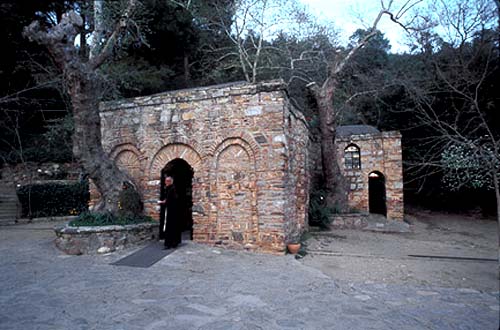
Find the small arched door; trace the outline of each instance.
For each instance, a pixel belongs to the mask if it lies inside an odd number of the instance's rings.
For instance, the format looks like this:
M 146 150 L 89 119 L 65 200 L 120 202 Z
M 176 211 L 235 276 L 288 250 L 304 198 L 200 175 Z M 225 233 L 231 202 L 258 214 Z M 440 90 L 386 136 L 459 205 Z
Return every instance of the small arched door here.
M 193 168 L 184 159 L 176 158 L 167 163 L 167 165 L 161 170 L 161 190 L 165 189 L 165 184 L 164 180 L 168 175 L 174 179 L 174 184 L 178 197 L 178 221 L 180 221 L 181 231 L 189 231 L 190 239 L 192 239 L 192 230 L 193 226 L 192 209 L 193 204 L 192 199 L 192 183 L 194 172 Z M 160 212 L 160 229 L 163 225 L 163 221 L 165 221 L 163 214 L 164 211 L 163 206 Z
M 385 178 L 383 174 L 377 171 L 369 173 L 369 182 L 368 186 L 369 190 L 369 212 L 386 216 L 387 214 L 386 199 Z

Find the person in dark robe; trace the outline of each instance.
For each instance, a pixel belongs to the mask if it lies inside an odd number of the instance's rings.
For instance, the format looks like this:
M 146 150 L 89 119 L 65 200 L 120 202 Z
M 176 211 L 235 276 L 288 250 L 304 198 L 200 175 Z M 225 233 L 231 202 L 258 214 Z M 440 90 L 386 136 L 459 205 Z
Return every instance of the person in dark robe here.
M 175 248 L 181 243 L 182 228 L 178 216 L 177 208 L 178 206 L 178 198 L 176 190 L 173 184 L 173 178 L 168 175 L 165 179 L 165 186 L 161 192 L 159 204 L 161 205 L 160 226 L 159 235 L 160 239 L 164 239 L 164 249 Z

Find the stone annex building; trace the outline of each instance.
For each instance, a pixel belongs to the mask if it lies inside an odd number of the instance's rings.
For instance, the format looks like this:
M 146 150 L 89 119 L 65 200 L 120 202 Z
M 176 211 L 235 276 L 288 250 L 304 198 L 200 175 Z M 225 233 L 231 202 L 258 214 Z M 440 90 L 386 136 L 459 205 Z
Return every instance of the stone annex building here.
M 403 220 L 404 213 L 403 200 L 403 176 L 401 144 L 401 135 L 398 131 L 381 132 L 371 126 L 359 125 L 341 126 L 337 128 L 337 158 L 349 185 L 349 206 L 354 209 L 371 213 L 381 214 L 391 220 Z
M 283 253 L 290 236 L 306 229 L 309 185 L 308 157 L 309 139 L 308 131 L 303 115 L 290 105 L 283 81 L 269 81 L 257 84 L 236 83 L 160 93 L 155 95 L 101 104 L 102 143 L 104 147 L 122 170 L 126 171 L 134 181 L 143 197 L 146 213 L 157 220 L 159 215 L 158 199 L 164 176 L 173 176 L 180 199 L 184 227 L 192 232 L 192 239 L 198 242 L 272 253 Z M 402 190 L 400 136 L 395 133 L 381 133 L 377 131 L 371 134 L 342 136 L 339 152 L 349 152 L 338 159 L 350 169 L 346 172 L 352 182 L 350 194 L 352 207 L 384 214 L 393 219 L 402 219 Z M 377 191 L 377 198 L 369 199 L 367 186 Z M 390 152 L 386 155 L 384 150 L 387 146 Z

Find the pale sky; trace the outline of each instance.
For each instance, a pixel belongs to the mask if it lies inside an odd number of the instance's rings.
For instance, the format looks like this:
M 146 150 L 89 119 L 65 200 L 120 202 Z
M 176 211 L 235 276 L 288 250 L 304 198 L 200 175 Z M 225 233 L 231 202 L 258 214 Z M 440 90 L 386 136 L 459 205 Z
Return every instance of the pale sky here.
M 343 40 L 342 44 L 347 44 L 348 38 L 359 28 L 366 28 L 372 24 L 377 15 L 380 10 L 380 0 L 299 0 L 304 4 L 324 23 L 332 22 L 342 34 Z M 408 49 L 404 43 L 405 32 L 401 27 L 390 21 L 389 17 L 384 17 L 379 24 L 378 29 L 383 32 L 386 38 L 390 40 L 391 47 L 391 52 L 402 52 Z M 397 6 L 398 1 L 394 1 Z M 399 1 L 401 3 L 405 2 Z

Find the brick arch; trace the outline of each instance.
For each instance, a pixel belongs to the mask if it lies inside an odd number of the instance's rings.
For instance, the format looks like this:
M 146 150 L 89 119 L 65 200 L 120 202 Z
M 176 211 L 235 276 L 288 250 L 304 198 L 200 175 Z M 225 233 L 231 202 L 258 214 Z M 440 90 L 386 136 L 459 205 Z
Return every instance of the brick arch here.
M 114 147 L 110 153 L 110 158 L 115 162 L 119 169 L 125 172 L 129 175 L 136 185 L 142 181 L 144 170 L 143 158 L 139 150 L 133 144 L 129 143 L 125 143 Z
M 185 160 L 195 171 L 195 176 L 199 175 L 201 171 L 202 165 L 202 160 L 198 152 L 190 146 L 186 144 L 180 143 L 172 143 L 165 146 L 158 151 L 155 155 L 149 167 L 149 176 L 150 180 L 159 180 L 160 178 L 161 171 L 169 161 L 178 158 Z
M 209 153 L 213 155 L 213 159 L 212 168 L 216 170 L 220 157 L 223 153 L 228 151 L 228 148 L 241 147 L 248 157 L 252 165 L 252 170 L 256 170 L 255 165 L 256 167 L 256 154 L 254 148 L 252 148 L 252 145 L 245 140 L 239 137 L 229 137 L 219 142 L 219 144 Z
M 141 168 L 141 164 L 140 163 L 139 158 L 133 151 L 129 150 L 124 150 L 117 154 L 114 160 L 116 164 L 120 170 L 126 172 L 134 182 L 136 184 L 140 181 L 143 172 Z
M 170 136 L 166 137 L 163 139 L 161 141 L 163 148 L 169 145 L 178 144 L 184 145 L 192 149 L 201 157 L 199 158 L 203 158 L 201 153 L 200 150 L 203 150 L 202 146 L 196 141 L 194 139 L 190 139 L 184 136 L 178 135 L 174 135 L 176 136 Z M 154 157 L 151 158 L 154 159 Z
M 226 241 L 231 245 L 243 246 L 247 244 L 253 244 L 257 241 L 258 233 L 257 208 L 257 194 L 256 177 L 255 156 L 252 149 L 248 143 L 240 138 L 228 138 L 221 142 L 215 150 L 213 159 L 214 163 L 212 170 L 218 198 L 215 202 L 216 208 L 216 223 L 218 239 Z
M 216 157 L 222 150 L 230 144 L 239 144 L 243 146 L 254 159 L 258 155 L 259 151 L 259 146 L 252 135 L 244 130 L 240 132 L 234 132 L 217 138 L 207 150 L 208 154 Z
M 122 152 L 127 150 L 132 152 L 136 154 L 139 159 L 143 159 L 142 154 L 136 146 L 131 142 L 124 142 L 114 146 L 109 153 L 110 157 L 114 160 L 118 154 Z

